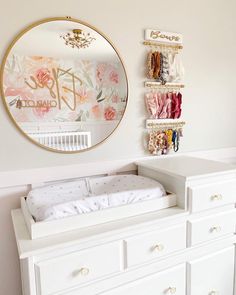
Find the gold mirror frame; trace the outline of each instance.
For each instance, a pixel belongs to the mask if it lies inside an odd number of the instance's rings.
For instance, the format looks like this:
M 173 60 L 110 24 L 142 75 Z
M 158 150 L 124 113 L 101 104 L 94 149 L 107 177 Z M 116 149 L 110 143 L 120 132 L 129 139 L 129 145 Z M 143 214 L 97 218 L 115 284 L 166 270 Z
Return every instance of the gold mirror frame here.
M 17 35 L 10 44 L 7 49 L 5 53 L 1 64 L 0 73 L 0 93 L 6 110 L 13 123 L 20 132 L 22 134 L 33 143 L 49 151 L 66 154 L 71 154 L 89 151 L 89 150 L 93 149 L 106 141 L 116 130 L 119 126 L 123 118 L 127 108 L 128 103 L 129 91 L 128 81 L 126 69 L 123 61 L 119 53 L 116 48 L 113 44 L 108 37 L 107 37 L 100 31 L 96 28 L 85 22 L 69 16 L 64 17 L 60 17 L 46 18 L 39 21 L 33 23 L 21 31 Z M 119 59 L 123 68 L 127 87 L 126 88 L 127 97 L 126 98 L 127 100 L 123 115 L 117 125 L 111 133 L 100 142 L 88 148 L 75 151 L 69 151 L 57 150 L 46 146 L 36 141 L 26 133 L 22 129 L 18 124 L 11 113 L 7 104 L 4 92 L 3 81 L 4 70 L 7 59 L 12 49 L 18 40 L 26 33 L 32 29 L 42 24 L 49 22 L 57 21 L 60 20 L 69 21 L 78 23 L 88 27 L 96 32 L 102 36 L 111 46 L 113 48 Z

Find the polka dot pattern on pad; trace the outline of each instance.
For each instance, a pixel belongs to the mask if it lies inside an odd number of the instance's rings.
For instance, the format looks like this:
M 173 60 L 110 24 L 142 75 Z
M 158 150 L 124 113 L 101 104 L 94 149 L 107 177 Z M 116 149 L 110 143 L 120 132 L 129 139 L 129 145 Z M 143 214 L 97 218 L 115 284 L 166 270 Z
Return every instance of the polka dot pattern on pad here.
M 158 198 L 165 196 L 166 193 L 162 185 L 156 181 L 145 177 L 134 175 L 115 175 L 117 176 L 96 177 L 92 178 L 80 179 L 76 181 L 70 182 L 59 183 L 34 189 L 29 193 L 26 201 L 30 212 L 37 221 L 51 220 L 63 218 L 80 214 L 87 213 L 109 208 L 125 205 Z

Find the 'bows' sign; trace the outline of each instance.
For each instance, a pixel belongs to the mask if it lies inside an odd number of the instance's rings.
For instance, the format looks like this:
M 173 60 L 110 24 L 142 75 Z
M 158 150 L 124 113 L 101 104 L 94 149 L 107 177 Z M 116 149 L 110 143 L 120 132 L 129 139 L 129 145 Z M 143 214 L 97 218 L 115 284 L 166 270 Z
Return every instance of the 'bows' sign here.
M 183 40 L 183 39 L 182 35 L 177 33 L 165 32 L 157 30 L 151 29 L 146 29 L 145 32 L 145 40 L 167 43 L 182 44 Z

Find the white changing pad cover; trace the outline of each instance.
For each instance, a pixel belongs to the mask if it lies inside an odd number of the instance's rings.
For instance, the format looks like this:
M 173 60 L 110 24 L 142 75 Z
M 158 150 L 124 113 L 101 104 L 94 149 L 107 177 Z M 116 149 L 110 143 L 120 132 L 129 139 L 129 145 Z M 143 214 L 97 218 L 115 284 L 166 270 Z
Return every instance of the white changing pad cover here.
M 115 176 L 110 176 L 84 179 L 71 182 L 57 184 L 38 188 L 31 190 L 26 199 L 27 205 L 31 214 L 35 219 L 37 221 L 46 221 L 58 219 L 80 214 L 87 213 L 104 209 L 135 203 L 142 201 L 150 200 L 162 197 L 166 195 L 166 193 L 162 185 L 158 182 L 149 178 L 135 175 L 117 175 Z

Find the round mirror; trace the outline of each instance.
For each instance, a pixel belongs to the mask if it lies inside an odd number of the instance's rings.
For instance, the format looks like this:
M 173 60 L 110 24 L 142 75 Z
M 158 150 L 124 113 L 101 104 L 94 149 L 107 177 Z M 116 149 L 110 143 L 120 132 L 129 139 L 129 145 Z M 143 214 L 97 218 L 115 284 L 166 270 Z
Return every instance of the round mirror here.
M 39 145 L 48 149 L 61 152 L 76 152 L 89 149 L 104 141 L 115 130 L 122 118 L 127 105 L 128 87 L 127 78 L 124 66 L 119 55 L 114 47 L 106 37 L 91 26 L 77 20 L 69 18 L 55 18 L 38 22 L 29 27 L 19 34 L 7 51 L 2 64 L 1 75 L 1 85 L 2 95 L 9 113 L 16 124 L 25 135 Z

